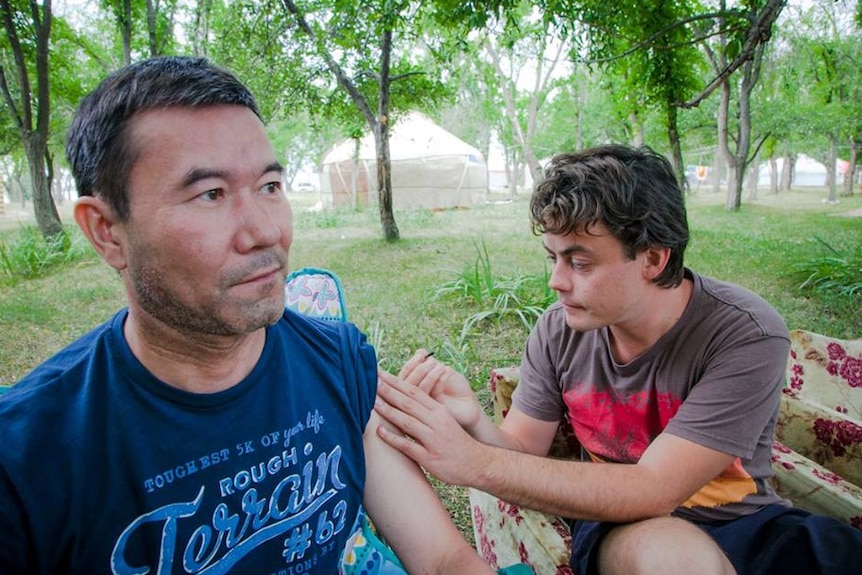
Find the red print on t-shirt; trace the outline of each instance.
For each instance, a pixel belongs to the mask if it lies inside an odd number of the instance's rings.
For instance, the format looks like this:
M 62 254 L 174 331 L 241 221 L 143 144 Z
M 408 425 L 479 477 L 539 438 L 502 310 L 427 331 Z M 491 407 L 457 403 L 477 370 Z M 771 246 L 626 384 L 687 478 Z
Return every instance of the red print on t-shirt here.
M 623 396 L 611 391 L 596 391 L 592 385 L 579 385 L 565 392 L 563 396 L 574 432 L 581 445 L 593 455 L 607 461 L 630 463 L 637 462 L 650 443 L 664 428 L 668 422 L 677 412 L 682 402 L 679 398 L 667 393 L 658 393 L 655 388 Z

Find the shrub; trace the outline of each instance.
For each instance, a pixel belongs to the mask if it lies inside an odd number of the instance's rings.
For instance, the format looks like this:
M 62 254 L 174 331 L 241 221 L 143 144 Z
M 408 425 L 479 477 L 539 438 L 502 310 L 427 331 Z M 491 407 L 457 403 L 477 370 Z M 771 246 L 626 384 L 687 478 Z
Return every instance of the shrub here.
M 798 287 L 801 290 L 813 290 L 819 292 L 833 292 L 851 297 L 862 294 L 862 243 L 844 253 L 833 247 L 820 238 L 816 238 L 826 251 L 826 255 L 806 261 L 794 264 L 792 273 L 797 280 L 801 282 Z
M 7 283 L 13 283 L 21 279 L 30 279 L 42 276 L 52 267 L 82 258 L 87 252 L 87 245 L 81 235 L 68 228 L 56 236 L 45 238 L 35 226 L 23 226 L 17 233 L 0 239 L 0 279 Z
M 468 317 L 462 324 L 458 347 L 462 348 L 470 333 L 477 325 L 487 320 L 499 322 L 506 318 L 513 318 L 528 331 L 547 307 L 556 300 L 556 294 L 548 286 L 549 276 L 547 269 L 542 274 L 521 274 L 510 276 L 498 276 L 494 273 L 487 247 L 482 243 L 473 245 L 479 254 L 472 266 L 466 266 L 455 279 L 440 286 L 432 295 L 432 299 L 450 296 L 458 297 L 482 308 Z

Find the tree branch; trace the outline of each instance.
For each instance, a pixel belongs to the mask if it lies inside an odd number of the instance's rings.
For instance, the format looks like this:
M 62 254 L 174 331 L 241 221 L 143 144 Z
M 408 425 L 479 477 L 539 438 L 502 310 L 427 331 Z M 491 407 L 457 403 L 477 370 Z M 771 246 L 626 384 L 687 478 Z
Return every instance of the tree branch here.
M 292 0 L 282 0 L 285 7 L 294 17 L 300 30 L 310 37 L 318 53 L 324 60 L 327 66 L 335 76 L 338 83 L 348 94 L 351 99 L 368 122 L 370 126 L 375 126 L 377 122 L 376 116 L 361 93 L 345 72 L 334 59 L 326 48 L 321 45 L 314 31 L 306 20 L 304 15 Z
M 695 108 L 703 101 L 734 72 L 747 61 L 755 57 L 758 46 L 766 44 L 771 37 L 772 27 L 786 4 L 787 0 L 768 0 L 764 7 L 753 24 L 748 33 L 742 50 L 704 89 L 700 94 L 690 101 L 677 104 L 682 108 Z
M 12 12 L 9 0 L 0 0 L 0 7 L 3 13 L 4 25 L 14 58 L 21 96 L 21 110 L 17 110 L 14 104 L 14 100 L 8 87 L 7 80 L 4 73 L 2 78 L 4 93 L 11 110 L 14 114 L 16 123 L 21 133 L 32 130 L 32 111 L 29 96 L 31 92 L 29 78 L 21 46 L 12 16 Z
M 674 22 L 645 39 L 637 41 L 632 47 L 619 54 L 600 58 L 590 58 L 582 61 L 587 64 L 599 64 L 606 63 L 622 59 L 646 47 L 653 47 L 663 49 L 671 49 L 683 45 L 688 45 L 695 44 L 708 38 L 717 33 L 710 33 L 697 36 L 690 42 L 682 44 L 664 45 L 659 46 L 654 44 L 656 40 L 676 29 L 695 22 L 723 17 L 737 12 L 732 10 L 728 12 L 714 12 L 696 15 Z M 583 22 L 589 26 L 598 27 L 593 23 Z M 605 31 L 610 34 L 615 32 Z

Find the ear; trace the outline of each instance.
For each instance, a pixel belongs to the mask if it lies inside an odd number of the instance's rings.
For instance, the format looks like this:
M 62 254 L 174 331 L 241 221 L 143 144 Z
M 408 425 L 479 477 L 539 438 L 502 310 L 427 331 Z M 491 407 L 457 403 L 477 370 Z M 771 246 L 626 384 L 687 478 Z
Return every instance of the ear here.
M 81 230 L 96 250 L 107 263 L 116 270 L 120 271 L 126 268 L 123 237 L 123 226 L 109 205 L 102 199 L 91 196 L 85 196 L 78 199 L 74 207 L 74 217 Z
M 663 272 L 668 263 L 671 253 L 671 249 L 667 247 L 652 247 L 645 250 L 644 255 L 644 277 L 651 282 Z

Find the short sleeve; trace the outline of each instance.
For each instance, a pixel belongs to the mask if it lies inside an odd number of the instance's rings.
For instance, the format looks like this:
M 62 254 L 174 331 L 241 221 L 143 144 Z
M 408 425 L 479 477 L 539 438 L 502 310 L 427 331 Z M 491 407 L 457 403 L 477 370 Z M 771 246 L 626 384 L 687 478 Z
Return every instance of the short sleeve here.
M 555 366 L 554 348 L 551 344 L 552 336 L 549 328 L 558 318 L 553 318 L 558 312 L 556 306 L 551 308 L 542 315 L 528 338 L 520 368 L 520 380 L 512 396 L 513 406 L 526 415 L 542 421 L 560 421 L 565 417 L 566 408 L 562 396 L 559 379 Z
M 20 500 L 13 485 L 9 479 L 5 469 L 0 466 L 0 532 L 4 534 L 0 538 L 0 573 L 23 573 L 27 571 L 27 564 L 29 541 L 25 534 L 27 533 L 26 522 L 23 516 L 23 512 L 19 504 Z
M 375 349 L 368 343 L 367 338 L 356 326 L 350 323 L 341 323 L 343 363 L 345 370 L 345 381 L 352 384 L 352 395 L 356 401 L 361 427 L 364 429 L 371 415 L 376 395 L 377 383 L 377 361 Z
M 764 441 L 763 432 L 772 430 L 771 423 L 776 417 L 786 366 L 789 344 L 786 338 L 762 335 L 727 345 L 708 363 L 702 376 L 693 387 L 677 413 L 667 424 L 666 432 L 723 452 L 743 458 L 752 458 L 759 441 Z

